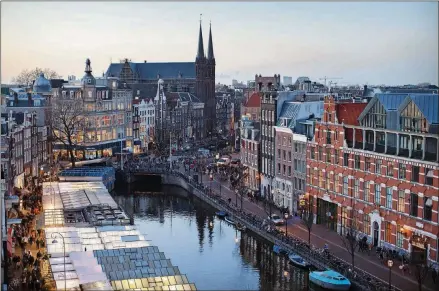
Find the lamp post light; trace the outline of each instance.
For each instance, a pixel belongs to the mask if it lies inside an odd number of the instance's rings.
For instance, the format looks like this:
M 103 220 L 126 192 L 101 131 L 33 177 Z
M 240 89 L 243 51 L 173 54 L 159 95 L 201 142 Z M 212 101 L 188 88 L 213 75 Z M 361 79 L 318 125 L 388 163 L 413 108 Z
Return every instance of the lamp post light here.
M 65 262 L 66 254 L 65 241 L 63 235 L 60 234 L 62 233 L 57 232 L 53 232 L 51 236 L 53 239 L 52 243 L 54 243 L 55 244 L 59 242 L 56 239 L 57 234 L 60 238 L 61 237 L 63 245 L 63 255 L 64 273 L 64 290 L 67 290 L 66 285 L 66 279 L 67 281 L 66 274 L 66 260 Z
M 288 229 L 287 231 L 288 222 L 289 214 L 285 212 L 284 214 L 285 220 L 285 235 L 288 236 Z
M 389 291 L 391 291 L 392 290 L 391 279 L 392 270 L 393 264 L 394 263 L 393 260 L 388 260 L 387 263 L 389 270 Z
M 210 192 L 212 192 L 212 187 L 213 175 L 212 172 L 209 176 L 210 182 Z

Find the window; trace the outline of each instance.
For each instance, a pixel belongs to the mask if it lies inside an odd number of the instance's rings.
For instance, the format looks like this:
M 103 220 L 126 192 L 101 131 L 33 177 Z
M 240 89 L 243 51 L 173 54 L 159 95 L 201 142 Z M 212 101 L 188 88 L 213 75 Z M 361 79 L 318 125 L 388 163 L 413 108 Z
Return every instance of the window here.
M 291 166 L 288 166 L 288 176 L 291 176 Z
M 381 159 L 377 159 L 375 162 L 375 173 L 377 174 L 381 174 L 382 159 L 381 161 Z
M 410 215 L 416 217 L 418 216 L 418 195 L 414 193 L 411 193 L 410 196 Z
M 398 193 L 398 201 L 397 210 L 400 212 L 405 212 L 405 194 L 404 190 L 399 190 Z
M 311 159 L 315 159 L 315 147 L 311 147 L 310 149 Z
M 354 196 L 355 198 L 359 198 L 359 181 L 360 180 L 356 179 L 354 181 Z
M 278 158 L 279 159 L 281 159 L 281 149 L 279 149 L 277 150 Z
M 334 164 L 338 165 L 339 163 L 339 150 L 335 150 L 334 153 Z
M 332 149 L 328 148 L 326 150 L 326 162 L 329 163 L 331 162 L 331 150 Z
M 391 187 L 387 187 L 386 190 L 386 207 L 390 209 L 392 209 L 393 190 L 393 188 Z
M 380 205 L 381 195 L 381 186 L 379 184 L 375 184 L 375 204 L 376 204 Z
M 368 214 L 364 214 L 363 225 L 363 233 L 367 234 L 365 235 L 370 235 L 370 216 Z
M 428 168 L 425 168 L 425 174 L 426 172 L 425 180 L 425 184 L 428 185 L 432 186 L 433 184 L 433 170 Z
M 288 161 L 290 161 L 291 163 L 292 158 L 291 151 L 289 151 L 288 154 Z
M 298 147 L 299 147 L 297 142 L 294 143 L 295 152 L 297 153 L 299 151 Z
M 354 165 L 355 169 L 360 169 L 360 157 L 359 155 L 355 155 L 354 158 Z
M 283 160 L 286 161 L 286 152 L 287 151 L 283 150 Z
M 343 166 L 348 167 L 349 165 L 349 153 L 344 153 L 343 158 Z
M 281 165 L 282 164 L 278 163 L 278 174 L 281 174 Z
M 321 161 L 323 161 L 323 158 L 322 147 L 318 147 L 318 159 Z
M 391 163 L 390 162 L 387 166 L 387 176 L 392 177 L 393 177 L 393 164 Z
M 330 187 L 330 174 L 328 171 L 325 176 L 326 176 L 326 182 L 325 189 L 328 189 L 329 191 Z
M 397 225 L 396 243 L 396 246 L 399 248 L 403 248 L 403 244 L 404 236 L 402 232 L 401 233 L 402 227 L 401 225 Z
M 370 172 L 371 170 L 371 159 L 370 157 L 366 157 L 365 160 L 365 169 L 363 170 Z
M 310 184 L 311 185 L 315 185 L 313 184 L 314 178 L 314 169 L 310 168 L 309 170 Z
M 363 184 L 364 190 L 363 188 L 364 196 L 364 201 L 368 202 L 369 201 L 370 189 L 370 183 L 369 181 L 365 181 Z
M 348 182 L 349 180 L 347 176 L 346 176 L 344 177 L 343 178 L 343 194 L 345 195 L 349 195 L 348 188 Z
M 390 243 L 391 241 L 391 237 L 392 233 L 391 228 L 391 222 L 387 221 L 385 221 L 385 241 Z
M 419 178 L 420 168 L 419 166 L 412 166 L 412 170 L 411 181 L 414 182 L 419 182 Z
M 338 193 L 339 193 L 339 176 L 337 175 L 336 174 L 334 182 L 335 184 L 335 192 Z
M 423 219 L 426 220 L 431 221 L 432 219 L 432 198 L 428 197 L 424 197 L 424 212 Z
M 398 175 L 399 179 L 406 179 L 406 164 L 399 163 L 398 171 Z
M 319 186 L 320 188 L 324 188 L 324 184 L 325 180 L 324 173 L 323 171 L 319 171 Z
M 326 133 L 326 144 L 331 144 L 331 134 L 330 130 L 327 130 Z

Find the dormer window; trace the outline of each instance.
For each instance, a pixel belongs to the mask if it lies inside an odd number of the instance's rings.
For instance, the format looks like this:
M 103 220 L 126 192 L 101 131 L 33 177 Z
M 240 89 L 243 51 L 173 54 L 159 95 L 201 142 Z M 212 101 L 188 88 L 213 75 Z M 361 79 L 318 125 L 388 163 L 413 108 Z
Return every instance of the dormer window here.
M 114 89 L 115 88 L 117 87 L 117 82 L 115 81 L 114 80 L 112 85 Z

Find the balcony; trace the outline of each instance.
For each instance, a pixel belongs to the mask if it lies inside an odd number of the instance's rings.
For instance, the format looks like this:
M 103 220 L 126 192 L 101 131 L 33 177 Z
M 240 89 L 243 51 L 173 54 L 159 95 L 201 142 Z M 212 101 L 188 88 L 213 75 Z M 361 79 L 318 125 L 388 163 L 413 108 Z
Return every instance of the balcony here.
M 376 129 L 367 128 L 358 126 L 344 125 L 347 147 L 349 148 L 363 150 L 378 153 L 397 156 L 407 158 L 435 162 L 439 162 L 439 137 L 433 134 L 416 132 L 412 133 L 398 131 L 394 130 Z M 359 130 L 361 134 L 358 133 Z

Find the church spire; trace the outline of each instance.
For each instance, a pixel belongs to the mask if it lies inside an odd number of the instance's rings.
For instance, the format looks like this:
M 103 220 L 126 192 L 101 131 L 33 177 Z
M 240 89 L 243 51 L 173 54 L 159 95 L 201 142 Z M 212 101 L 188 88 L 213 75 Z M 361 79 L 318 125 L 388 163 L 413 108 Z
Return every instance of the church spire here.
M 208 50 L 208 60 L 212 60 L 216 58 L 214 56 L 213 45 L 212 35 L 211 26 L 211 22 L 210 24 L 209 33 Z
M 199 34 L 198 47 L 196 59 L 204 59 L 205 57 L 203 41 L 202 28 L 201 22 L 201 18 L 202 14 L 200 14 L 200 25 Z

